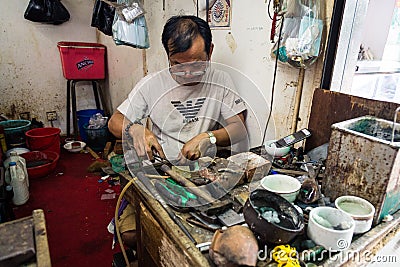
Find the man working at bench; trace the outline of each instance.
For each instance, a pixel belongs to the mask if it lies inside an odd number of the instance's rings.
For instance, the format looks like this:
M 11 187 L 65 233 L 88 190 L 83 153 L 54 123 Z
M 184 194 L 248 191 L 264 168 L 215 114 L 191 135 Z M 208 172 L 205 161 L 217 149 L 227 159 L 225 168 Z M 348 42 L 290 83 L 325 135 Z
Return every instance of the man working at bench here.
M 212 67 L 210 61 L 213 50 L 211 31 L 206 21 L 194 16 L 174 16 L 166 22 L 162 35 L 162 42 L 169 61 L 169 69 L 148 75 L 137 84 L 128 97 L 118 108 L 109 121 L 109 130 L 119 139 L 124 135 L 132 138 L 135 150 L 139 157 L 153 161 L 155 154 L 165 159 L 194 160 L 205 155 L 205 151 L 213 146 L 228 146 L 243 140 L 247 141 L 247 133 L 244 125 L 246 108 L 244 101 L 234 92 L 235 88 L 231 77 L 225 72 Z M 133 208 L 127 207 L 120 218 L 122 238 L 126 245 L 133 247 L 136 242 L 134 219 L 129 219 L 130 229 L 124 228 L 124 221 L 133 214 Z M 151 123 L 151 131 L 145 124 L 143 119 L 148 119 Z

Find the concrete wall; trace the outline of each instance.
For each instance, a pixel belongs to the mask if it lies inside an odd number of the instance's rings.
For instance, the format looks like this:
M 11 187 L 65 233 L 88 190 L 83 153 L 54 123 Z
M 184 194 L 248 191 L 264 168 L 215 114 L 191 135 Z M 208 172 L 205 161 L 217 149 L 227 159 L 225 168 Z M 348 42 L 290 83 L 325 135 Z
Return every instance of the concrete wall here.
M 150 38 L 150 48 L 145 51 L 126 46 L 116 46 L 111 37 L 95 31 L 90 25 L 93 1 L 81 1 L 63 0 L 63 4 L 67 7 L 71 14 L 71 20 L 59 26 L 47 25 L 30 22 L 23 19 L 23 13 L 29 1 L 5 2 L 0 11 L 0 27 L 2 34 L 0 41 L 0 73 L 2 77 L 0 81 L 0 112 L 15 118 L 21 112 L 30 111 L 33 116 L 49 125 L 45 118 L 45 111 L 56 110 L 60 119 L 54 124 L 65 132 L 65 102 L 66 81 L 62 74 L 59 56 L 56 44 L 59 40 L 78 41 L 97 41 L 107 46 L 108 76 L 103 86 L 107 93 L 112 111 L 120 104 L 147 69 L 151 72 L 167 67 L 167 59 L 162 47 L 160 37 L 163 25 L 170 16 L 178 14 L 196 14 L 195 1 L 173 0 L 165 1 L 166 5 L 163 11 L 163 0 L 145 1 L 146 17 Z M 263 126 L 268 115 L 269 106 L 258 105 L 261 95 L 263 104 L 269 105 L 271 98 L 271 92 L 274 68 L 274 60 L 269 57 L 272 45 L 269 39 L 271 22 L 267 14 L 268 3 L 264 1 L 236 1 L 232 1 L 232 27 L 227 30 L 213 30 L 215 48 L 212 60 L 233 67 L 254 84 L 261 91 L 256 95 L 245 95 L 246 99 Z M 279 137 L 290 133 L 299 70 L 279 63 L 277 73 L 274 98 L 273 115 L 275 127 L 269 126 L 268 138 Z M 306 71 L 301 102 L 299 128 L 306 127 L 314 89 L 319 87 L 322 69 L 323 56 L 321 55 L 318 61 Z M 78 109 L 93 108 L 93 97 L 84 85 L 78 92 Z M 328 0 L 325 7 L 326 12 L 321 16 L 327 26 L 330 21 L 333 0 Z M 261 136 L 252 136 L 252 145 L 259 145 Z M 199 15 L 205 19 L 205 11 L 200 11 Z M 242 93 L 246 94 L 246 88 L 239 88 Z M 240 87 L 241 79 L 237 80 Z
M 241 73 L 240 78 L 234 78 L 239 85 L 239 92 L 244 96 L 248 103 L 252 107 L 257 118 L 253 118 L 250 127 L 258 133 L 251 136 L 251 145 L 260 145 L 262 132 L 269 112 L 274 68 L 274 60 L 270 56 L 272 45 L 269 39 L 271 27 L 271 22 L 266 12 L 268 4 L 263 1 L 254 1 L 250 4 L 246 1 L 232 1 L 232 25 L 230 29 L 224 29 L 212 30 L 213 36 L 213 41 L 215 45 L 212 61 L 228 65 Z M 146 17 L 150 38 L 150 48 L 146 50 L 146 63 L 142 64 L 143 55 L 132 48 L 124 48 L 110 44 L 109 38 L 100 33 L 100 40 L 108 45 L 109 53 L 128 56 L 122 59 L 127 64 L 119 64 L 110 66 L 111 70 L 108 83 L 109 88 L 112 98 L 112 105 L 114 109 L 123 101 L 132 88 L 126 85 L 134 85 L 145 67 L 150 72 L 159 70 L 168 66 L 167 58 L 161 44 L 161 34 L 163 25 L 170 16 L 180 14 L 196 14 L 195 1 L 170 0 L 166 2 L 165 10 L 163 10 L 163 0 L 157 0 L 153 1 L 145 1 Z M 290 133 L 295 101 L 296 85 L 300 70 L 279 63 L 277 74 L 275 89 L 273 111 L 273 120 L 269 125 L 267 133 L 269 138 L 279 137 Z M 322 72 L 323 56 L 310 68 L 306 70 L 300 110 L 300 119 L 298 128 L 307 127 L 309 112 L 314 89 L 319 87 Z M 333 1 L 326 1 L 322 16 L 327 30 L 330 19 Z M 247 88 L 240 86 L 245 79 L 251 81 L 260 91 L 256 94 L 249 94 Z M 199 16 L 205 19 L 205 11 L 200 11 Z M 260 123 L 261 129 L 254 124 L 257 119 Z M 113 63 L 118 59 L 108 56 Z M 127 72 L 127 68 L 132 73 L 131 78 Z
M 63 76 L 57 42 L 64 41 L 96 42 L 96 33 L 95 28 L 90 27 L 93 2 L 82 0 L 67 0 L 61 1 L 69 11 L 71 16 L 70 20 L 60 25 L 48 25 L 29 21 L 24 19 L 24 13 L 29 1 L 2 1 L 0 13 L 0 29 L 1 33 L 0 44 L 0 113 L 12 118 L 18 118 L 20 113 L 29 112 L 31 116 L 49 125 L 46 119 L 46 111 L 57 111 L 59 119 L 53 123 L 55 127 L 61 127 L 65 132 L 66 88 L 66 80 Z M 78 87 L 77 94 L 79 98 L 77 110 L 95 106 L 91 90 L 84 90 L 85 85 Z

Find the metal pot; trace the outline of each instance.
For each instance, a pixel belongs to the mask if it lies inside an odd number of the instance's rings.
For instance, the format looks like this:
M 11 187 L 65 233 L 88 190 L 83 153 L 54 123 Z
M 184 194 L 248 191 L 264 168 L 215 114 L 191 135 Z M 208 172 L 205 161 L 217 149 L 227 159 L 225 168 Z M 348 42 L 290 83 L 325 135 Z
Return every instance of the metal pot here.
M 256 237 L 261 243 L 286 244 L 292 240 L 304 230 L 304 221 L 302 216 L 296 208 L 288 201 L 279 195 L 275 193 L 262 189 L 258 189 L 250 193 L 249 198 L 245 204 L 243 211 L 245 220 L 251 230 L 252 230 Z M 278 213 L 279 222 L 269 221 L 263 217 L 259 210 L 263 208 L 272 209 Z

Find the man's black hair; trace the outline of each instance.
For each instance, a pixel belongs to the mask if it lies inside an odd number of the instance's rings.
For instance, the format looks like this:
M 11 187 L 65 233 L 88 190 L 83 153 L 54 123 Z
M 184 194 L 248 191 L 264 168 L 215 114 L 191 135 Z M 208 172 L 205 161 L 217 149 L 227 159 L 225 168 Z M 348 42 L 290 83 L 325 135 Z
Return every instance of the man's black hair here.
M 209 26 L 207 22 L 202 19 L 195 16 L 189 15 L 183 15 L 181 16 L 174 16 L 169 19 L 165 25 L 162 35 L 162 42 L 165 50 L 168 56 L 178 53 L 187 51 L 191 46 L 194 39 L 199 35 L 202 37 L 205 43 L 205 51 L 208 55 L 210 51 L 212 39 L 211 31 Z

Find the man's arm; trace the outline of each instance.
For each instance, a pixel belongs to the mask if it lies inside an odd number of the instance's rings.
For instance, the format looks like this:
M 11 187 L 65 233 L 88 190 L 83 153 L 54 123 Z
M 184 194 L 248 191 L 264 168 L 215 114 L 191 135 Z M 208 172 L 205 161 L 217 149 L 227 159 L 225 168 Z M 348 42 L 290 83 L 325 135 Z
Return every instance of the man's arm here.
M 138 156 L 144 156 L 147 154 L 148 160 L 154 160 L 153 153 L 153 148 L 161 157 L 165 158 L 164 152 L 155 135 L 148 129 L 146 127 L 139 124 L 132 124 L 128 129 L 128 134 L 132 137 L 133 141 L 134 147 Z M 128 121 L 122 113 L 117 110 L 112 116 L 109 121 L 108 126 L 110 131 L 114 136 L 118 138 L 122 138 L 122 134 L 125 130 L 128 125 Z
M 227 119 L 226 120 L 227 125 L 220 129 L 212 131 L 217 140 L 216 144 L 220 146 L 227 146 L 238 142 L 242 140 L 247 137 L 247 133 L 245 125 L 245 117 L 244 113 L 247 111 L 244 111 Z M 202 156 L 202 153 L 204 153 L 203 144 L 209 145 L 209 135 L 206 133 L 201 133 L 190 140 L 182 147 L 181 152 L 182 156 L 186 158 L 191 160 L 196 159 Z
M 108 127 L 110 132 L 117 138 L 120 139 L 122 138 L 122 132 L 124 125 L 124 121 L 125 117 L 124 116 L 120 111 L 116 110 L 111 117 L 108 123 Z
M 244 115 L 245 111 L 244 111 L 240 113 L 227 119 L 226 120 L 227 125 L 223 128 L 213 131 L 212 131 L 217 140 L 217 145 L 222 146 L 228 146 L 232 144 L 236 143 L 246 138 L 247 134 L 246 128 L 245 125 L 245 117 Z

